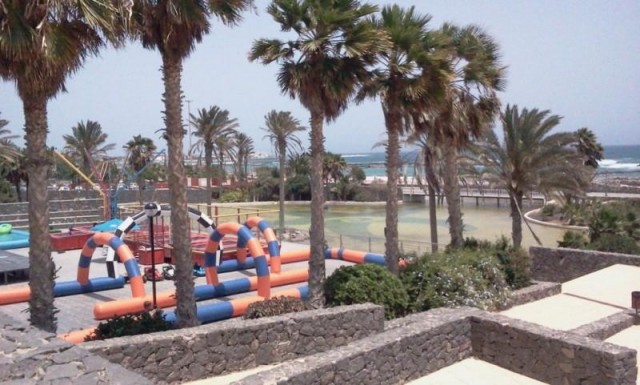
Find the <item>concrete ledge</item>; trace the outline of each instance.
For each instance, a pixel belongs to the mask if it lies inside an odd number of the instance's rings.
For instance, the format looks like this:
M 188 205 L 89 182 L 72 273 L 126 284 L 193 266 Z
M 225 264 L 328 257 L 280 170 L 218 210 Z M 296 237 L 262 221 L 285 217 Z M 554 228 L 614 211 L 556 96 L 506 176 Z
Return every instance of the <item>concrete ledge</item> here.
M 382 331 L 384 326 L 384 309 L 379 305 L 363 304 L 293 313 L 280 316 L 245 321 L 231 320 L 180 330 L 119 338 L 85 343 L 81 347 L 143 375 L 157 384 L 176 383 L 201 379 L 229 372 L 244 370 L 260 365 L 280 362 L 333 349 Z

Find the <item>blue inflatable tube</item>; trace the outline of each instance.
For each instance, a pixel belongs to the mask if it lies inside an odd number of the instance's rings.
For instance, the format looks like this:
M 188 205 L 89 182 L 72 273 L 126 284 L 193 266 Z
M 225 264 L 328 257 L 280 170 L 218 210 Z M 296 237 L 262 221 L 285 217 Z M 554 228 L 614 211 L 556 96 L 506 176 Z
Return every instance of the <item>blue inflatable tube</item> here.
M 54 296 L 59 297 L 107 290 L 116 289 L 124 287 L 125 281 L 123 276 L 116 277 L 118 278 L 102 277 L 89 279 L 89 281 L 86 285 L 82 285 L 77 281 L 71 281 L 57 282 L 54 287 Z
M 233 300 L 229 301 L 220 302 L 199 306 L 197 309 L 197 319 L 203 324 L 229 319 L 233 317 L 234 308 L 233 307 Z M 178 321 L 174 311 L 168 311 L 164 313 L 166 322 L 167 321 L 174 324 Z M 305 301 L 308 297 L 308 286 L 303 286 L 298 288 L 297 288 L 300 294 L 300 298 Z
M 0 250 L 16 249 L 29 247 L 29 232 L 13 229 L 12 229 L 10 233 L 4 234 L 0 234 Z

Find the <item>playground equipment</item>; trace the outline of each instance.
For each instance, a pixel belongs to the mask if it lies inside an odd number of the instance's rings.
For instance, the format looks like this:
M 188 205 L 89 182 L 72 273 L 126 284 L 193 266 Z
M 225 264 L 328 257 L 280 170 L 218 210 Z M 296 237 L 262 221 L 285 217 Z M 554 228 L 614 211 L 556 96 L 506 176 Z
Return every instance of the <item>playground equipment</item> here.
M 11 228 L 9 232 L 6 232 L 0 235 L 0 250 L 4 250 L 22 248 L 29 246 L 29 233 L 25 231 L 18 230 Z
M 7 223 L 3 223 L 5 224 L 0 224 L 0 235 L 7 234 L 9 234 L 12 230 L 12 225 Z
M 114 235 L 121 239 L 123 239 L 130 231 L 148 221 L 148 218 L 144 210 L 143 210 L 125 219 L 116 229 Z M 190 218 L 196 221 L 199 225 L 203 227 L 206 232 L 210 234 L 214 231 L 215 225 L 211 219 L 203 213 L 188 206 L 188 214 Z M 111 277 L 116 277 L 115 258 L 115 254 L 112 249 L 108 249 L 102 252 L 107 256 L 106 261 L 108 276 Z M 172 209 L 167 205 L 160 205 L 160 216 L 164 217 L 170 215 Z M 215 258 L 216 258 L 215 263 L 219 264 L 219 253 L 216 253 Z
M 109 277 L 89 278 L 89 270 L 91 259 L 96 247 L 107 244 L 115 250 L 120 259 L 124 264 L 129 276 L 129 280 L 133 297 L 144 297 L 145 293 L 144 286 L 137 262 L 130 250 L 120 239 L 113 234 L 107 233 L 95 233 L 86 243 L 82 250 L 81 256 L 78 264 L 77 281 L 72 281 L 56 282 L 54 286 L 54 296 L 58 297 L 99 291 L 120 288 L 124 286 L 124 277 L 113 278 Z M 31 295 L 30 288 L 27 286 L 0 291 L 0 305 L 23 302 L 29 301 Z

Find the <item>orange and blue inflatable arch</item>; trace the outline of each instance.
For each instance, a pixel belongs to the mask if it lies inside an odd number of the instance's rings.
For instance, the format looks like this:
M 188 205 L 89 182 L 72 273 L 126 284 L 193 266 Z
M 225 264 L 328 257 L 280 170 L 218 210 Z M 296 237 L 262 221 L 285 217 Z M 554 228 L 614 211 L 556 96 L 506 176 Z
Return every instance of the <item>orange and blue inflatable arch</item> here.
M 270 257 L 271 273 L 280 273 L 281 269 L 280 250 L 280 246 L 278 241 L 272 228 L 270 227 L 268 222 L 260 217 L 255 216 L 253 217 L 249 217 L 245 223 L 245 226 L 250 229 L 257 227 L 263 234 L 267 243 L 268 250 Z M 238 248 L 244 248 L 245 245 L 240 245 L 240 238 L 238 241 Z
M 93 254 L 96 247 L 108 245 L 113 249 L 118 256 L 120 260 L 124 265 L 128 275 L 133 297 L 143 297 L 145 294 L 144 283 L 136 260 L 128 246 L 116 235 L 112 233 L 97 233 L 87 240 L 83 247 L 78 265 L 77 280 L 80 285 L 86 285 L 89 281 L 89 270 Z
M 270 275 L 268 263 L 259 242 L 253 236 L 250 230 L 246 227 L 237 223 L 228 222 L 219 225 L 211 234 L 205 248 L 204 258 L 206 279 L 209 285 L 219 285 L 216 262 L 216 253 L 221 240 L 226 234 L 236 234 L 238 238 L 238 245 L 242 244 L 246 246 L 253 257 L 256 269 L 258 295 L 265 298 L 270 298 Z

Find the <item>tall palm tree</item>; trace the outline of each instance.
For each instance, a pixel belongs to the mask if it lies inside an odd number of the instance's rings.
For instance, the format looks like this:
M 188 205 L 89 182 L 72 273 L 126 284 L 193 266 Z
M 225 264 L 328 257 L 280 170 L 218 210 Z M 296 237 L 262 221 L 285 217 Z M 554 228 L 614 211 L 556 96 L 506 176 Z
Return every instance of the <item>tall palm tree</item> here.
M 193 148 L 203 148 L 205 155 L 205 164 L 207 171 L 207 205 L 211 207 L 212 199 L 212 189 L 211 180 L 213 177 L 213 155 L 217 158 L 220 170 L 224 170 L 224 158 L 229 155 L 232 147 L 232 139 L 236 133 L 235 129 L 239 126 L 236 119 L 230 119 L 228 110 L 223 110 L 216 106 L 211 106 L 209 110 L 203 109 L 198 111 L 198 116 L 190 115 L 190 121 L 195 129 L 191 135 L 201 138 L 193 144 Z M 219 183 L 220 196 L 222 192 L 222 183 Z
M 62 135 L 65 142 L 64 150 L 70 157 L 80 164 L 83 171 L 88 174 L 93 170 L 95 162 L 107 155 L 107 153 L 115 148 L 115 143 L 105 144 L 107 140 L 108 136 L 102 129 L 101 125 L 97 122 L 87 120 L 87 122 L 82 121 L 72 128 L 72 135 Z
M 142 187 L 144 183 L 144 178 L 141 171 L 148 166 L 148 164 L 152 161 L 154 153 L 157 148 L 152 139 L 137 134 L 122 147 L 127 151 L 127 157 L 126 157 L 128 166 L 135 171 L 137 175 L 138 193 L 138 197 L 140 205 L 143 205 Z
M 144 48 L 157 50 L 161 53 L 163 79 L 165 90 L 163 95 L 168 155 L 168 181 L 170 189 L 171 221 L 174 232 L 174 248 L 176 257 L 176 294 L 178 327 L 197 325 L 195 299 L 193 290 L 190 230 L 187 208 L 186 179 L 183 162 L 183 142 L 184 132 L 181 121 L 182 102 L 181 79 L 183 62 L 195 48 L 196 43 L 200 42 L 210 29 L 209 17 L 213 15 L 224 24 L 234 26 L 240 21 L 242 12 L 252 7 L 252 0 L 213 0 L 197 2 L 185 0 L 147 1 L 133 0 L 133 27 Z
M 483 139 L 476 148 L 477 159 L 485 168 L 485 172 L 508 191 L 511 199 L 512 237 L 514 247 L 520 247 L 522 240 L 522 215 L 521 210 L 523 198 L 526 193 L 535 191 L 550 192 L 560 190 L 578 192 L 582 189 L 581 180 L 574 171 L 584 167 L 581 155 L 577 154 L 572 147 L 578 142 L 573 132 L 550 133 L 560 122 L 560 117 L 547 111 L 523 109 L 520 113 L 517 106 L 508 105 L 501 117 L 503 134 L 501 142 L 493 130 L 485 132 Z
M 311 206 L 309 300 L 312 307 L 322 307 L 324 302 L 323 285 L 325 278 L 325 263 L 323 253 L 325 245 L 323 208 L 325 200 L 322 179 L 322 164 L 324 153 L 323 121 L 334 121 L 347 107 L 358 86 L 371 77 L 369 68 L 375 61 L 375 55 L 380 47 L 386 45 L 386 35 L 364 19 L 376 12 L 377 7 L 357 1 L 331 0 L 274 0 L 266 11 L 280 24 L 283 31 L 293 31 L 297 35 L 296 39 L 286 42 L 275 39 L 261 39 L 253 43 L 249 58 L 253 61 L 259 60 L 264 64 L 281 63 L 278 79 L 279 87 L 293 98 L 297 97 L 310 114 L 311 170 L 311 183 L 312 199 Z
M 268 133 L 263 137 L 269 139 L 274 149 L 275 154 L 278 158 L 279 162 L 279 228 L 278 237 L 281 242 L 284 231 L 285 217 L 285 189 L 286 171 L 285 164 L 287 157 L 287 153 L 296 153 L 303 150 L 302 142 L 295 133 L 306 130 L 306 127 L 302 126 L 299 120 L 293 117 L 289 111 L 281 111 L 271 110 L 265 117 L 265 128 L 261 128 Z
M 421 107 L 423 112 L 419 119 L 430 131 L 430 136 L 436 146 L 440 147 L 444 157 L 445 170 L 443 187 L 447 199 L 449 230 L 451 238 L 450 247 L 460 248 L 463 243 L 463 226 L 457 161 L 459 152 L 488 130 L 494 118 L 499 111 L 499 102 L 496 92 L 503 89 L 505 68 L 500 65 L 498 48 L 493 39 L 478 27 L 473 25 L 461 28 L 446 23 L 439 32 L 448 39 L 448 46 L 442 49 L 447 55 L 450 74 L 449 80 L 445 86 L 443 98 L 435 102 L 426 102 Z
M 3 2 L 0 11 L 0 75 L 4 79 L 15 83 L 18 94 L 22 101 L 25 118 L 25 138 L 27 158 L 27 168 L 31 184 L 28 190 L 30 246 L 29 252 L 31 297 L 29 302 L 30 320 L 32 325 L 48 331 L 56 331 L 56 321 L 53 294 L 54 264 L 51 258 L 51 249 L 49 235 L 49 215 L 47 199 L 47 183 L 48 171 L 51 160 L 47 151 L 47 102 L 65 89 L 65 81 L 69 75 L 80 69 L 86 58 L 97 53 L 104 44 L 102 33 L 115 31 L 113 2 L 100 0 L 94 1 L 81 0 L 74 2 L 55 0 L 45 3 L 28 0 L 24 1 Z
M 431 16 L 417 14 L 414 7 L 404 9 L 396 5 L 383 7 L 379 18 L 373 18 L 373 23 L 376 28 L 387 32 L 391 43 L 387 49 L 381 51 L 379 71 L 369 84 L 363 90 L 360 96 L 380 97 L 383 111 L 388 139 L 386 143 L 387 185 L 387 197 L 385 227 L 385 261 L 388 269 L 394 274 L 398 273 L 399 250 L 397 214 L 398 210 L 398 190 L 399 170 L 401 166 L 400 151 L 400 138 L 407 126 L 403 122 L 404 117 L 415 102 L 422 98 L 428 98 L 429 87 L 433 77 L 443 76 L 445 71 L 431 71 L 428 76 L 423 76 L 421 68 L 437 69 L 443 66 L 437 62 L 442 60 L 437 51 L 434 52 L 429 31 L 427 26 Z
M 249 158 L 254 154 L 255 150 L 252 138 L 241 132 L 237 132 L 234 139 L 235 151 L 235 155 L 236 173 L 239 181 L 245 183 L 246 183 L 248 175 L 248 168 Z

